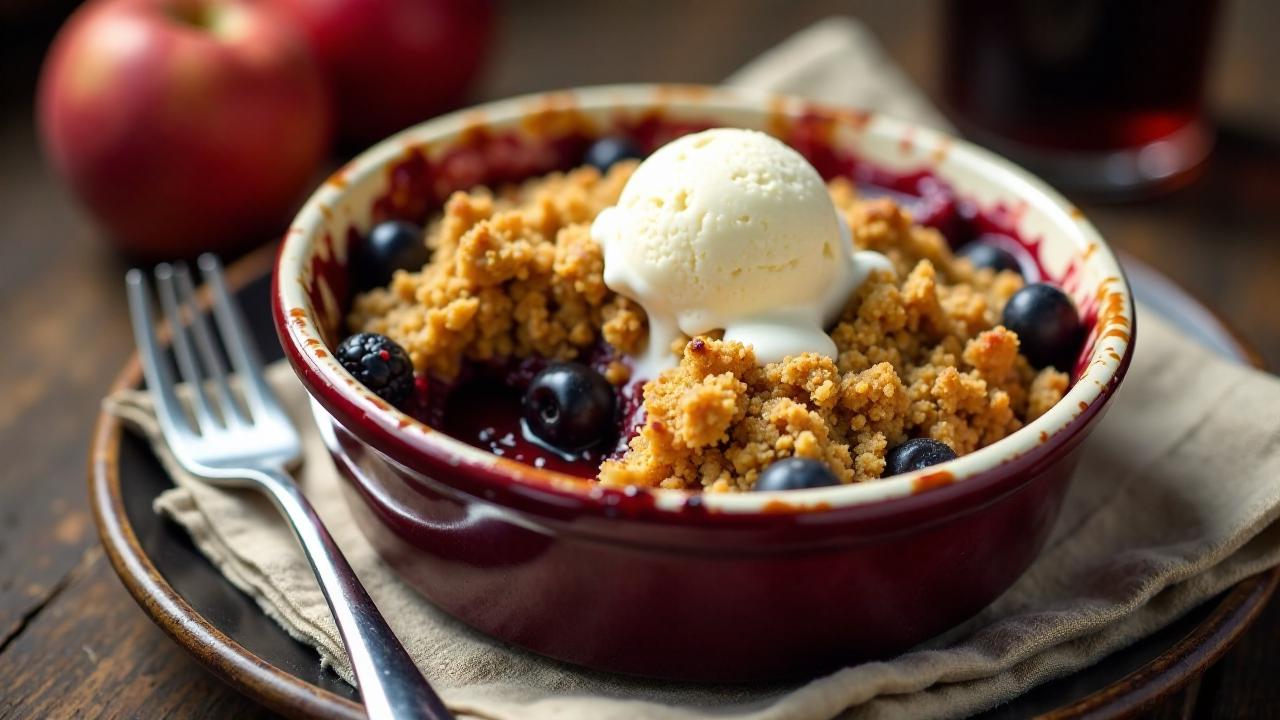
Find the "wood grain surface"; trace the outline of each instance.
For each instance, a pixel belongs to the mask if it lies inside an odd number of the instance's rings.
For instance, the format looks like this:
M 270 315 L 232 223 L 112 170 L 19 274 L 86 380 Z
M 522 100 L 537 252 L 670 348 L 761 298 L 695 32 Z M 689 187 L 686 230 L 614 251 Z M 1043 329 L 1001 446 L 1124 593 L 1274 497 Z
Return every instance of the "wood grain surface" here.
M 35 71 L 53 29 L 68 10 L 68 0 L 0 3 L 0 345 L 0 635 L 0 717 L 258 717 L 267 714 L 208 676 L 144 617 L 124 591 L 99 550 L 85 495 L 84 476 L 87 443 L 98 400 L 132 348 L 121 279 L 125 268 L 43 166 L 33 130 L 31 98 Z M 1218 147 L 1201 181 L 1166 198 L 1130 205 L 1081 204 L 1110 242 L 1167 273 L 1222 314 L 1259 348 L 1270 367 L 1280 367 L 1280 97 L 1275 91 L 1280 58 L 1280 4 L 1264 0 L 1225 2 L 1212 75 L 1214 113 L 1221 127 Z M 478 99 L 573 85 L 648 80 L 715 82 L 765 49 L 817 19 L 840 12 L 865 20 L 912 77 L 928 90 L 936 89 L 938 4 L 929 1 L 735 0 L 593 2 L 589 0 L 511 0 L 502 4 L 502 37 Z M 1272 603 L 1246 638 L 1203 678 L 1152 711 L 1156 717 L 1269 717 L 1280 713 L 1280 604 Z

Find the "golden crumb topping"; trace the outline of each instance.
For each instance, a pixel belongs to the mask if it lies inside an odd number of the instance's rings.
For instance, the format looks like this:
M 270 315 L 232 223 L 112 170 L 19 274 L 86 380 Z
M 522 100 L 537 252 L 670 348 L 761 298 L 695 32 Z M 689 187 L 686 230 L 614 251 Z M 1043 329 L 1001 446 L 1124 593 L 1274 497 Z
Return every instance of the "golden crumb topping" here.
M 856 247 L 885 253 L 896 271 L 875 273 L 851 299 L 830 333 L 839 351 L 835 359 L 808 353 L 759 367 L 751 348 L 710 335 L 677 342 L 678 365 L 643 386 L 645 421 L 621 458 L 603 462 L 598 477 L 605 484 L 728 491 L 750 490 L 766 465 L 789 456 L 821 459 L 846 483 L 874 480 L 884 472 L 886 450 L 912 437 L 934 437 L 962 455 L 1000 439 L 1047 411 L 1068 390 L 1068 376 L 1051 368 L 1036 372 L 1018 352 L 1018 336 L 998 324 L 1002 305 L 1023 285 L 1017 273 L 980 270 L 954 257 L 939 231 L 913 224 L 910 214 L 888 198 L 859 198 L 853 184 L 839 178 L 828 185 L 832 198 L 850 225 Z M 551 174 L 494 194 L 485 188 L 453 195 L 426 233 L 433 260 L 419 272 L 397 272 L 390 285 L 359 296 L 348 321 L 353 329 L 386 334 L 406 348 L 418 371 L 451 380 L 466 362 L 537 356 L 568 361 L 604 341 L 624 356 L 640 352 L 648 335 L 644 310 L 604 286 L 602 252 L 588 234 L 592 219 L 615 201 L 636 163 L 627 161 L 602 176 L 591 167 Z M 604 373 L 611 384 L 627 382 L 630 368 L 615 360 Z

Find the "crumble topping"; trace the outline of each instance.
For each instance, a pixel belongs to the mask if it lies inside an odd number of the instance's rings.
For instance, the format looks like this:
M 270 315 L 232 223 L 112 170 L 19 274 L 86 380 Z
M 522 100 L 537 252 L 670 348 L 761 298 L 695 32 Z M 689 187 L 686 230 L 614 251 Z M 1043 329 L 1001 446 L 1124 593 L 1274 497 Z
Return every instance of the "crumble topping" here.
M 441 216 L 428 228 L 426 240 L 434 259 L 420 272 L 397 271 L 388 287 L 358 296 L 348 322 L 352 328 L 387 335 L 407 349 L 417 371 L 447 380 L 457 376 L 465 360 L 483 361 L 535 355 L 557 360 L 573 359 L 602 339 L 623 354 L 637 353 L 648 335 L 644 314 L 636 304 L 609 291 L 602 281 L 603 255 L 589 235 L 590 223 L 602 209 L 615 201 L 635 163 L 631 162 L 602 178 L 592 167 L 535 179 L 495 195 L 485 188 L 452 194 Z M 624 383 L 630 373 L 620 363 L 608 373 L 611 383 Z
M 1067 392 L 1069 376 L 1051 368 L 1035 371 L 1018 352 L 1018 336 L 998 324 L 1002 306 L 1024 283 L 1016 273 L 976 269 L 954 256 L 939 231 L 914 224 L 909 213 L 888 198 L 860 198 L 851 182 L 839 178 L 828 183 L 832 199 L 851 227 L 855 247 L 884 253 L 896 270 L 875 272 L 850 299 L 830 334 L 839 352 L 835 360 L 811 352 L 759 367 L 751 348 L 713 334 L 674 342 L 679 364 L 644 385 L 645 422 L 620 458 L 603 462 L 598 477 L 605 484 L 727 491 L 751 490 L 761 470 L 778 458 L 797 456 L 823 460 L 844 483 L 874 480 L 882 475 L 886 450 L 912 437 L 931 437 L 964 454 L 999 440 L 1045 412 Z M 602 341 L 623 355 L 639 354 L 648 335 L 644 310 L 604 286 L 602 252 L 587 232 L 597 213 L 615 202 L 636 162 L 617 163 L 605 176 L 588 167 L 531 180 L 517 187 L 455 193 L 426 233 L 434 259 L 420 272 L 397 272 L 389 286 L 358 296 L 349 319 L 351 329 L 386 334 L 407 349 L 417 371 L 447 380 L 456 377 L 464 362 L 540 356 L 562 361 L 578 358 Z M 629 380 L 629 366 L 614 360 L 604 374 L 616 386 Z

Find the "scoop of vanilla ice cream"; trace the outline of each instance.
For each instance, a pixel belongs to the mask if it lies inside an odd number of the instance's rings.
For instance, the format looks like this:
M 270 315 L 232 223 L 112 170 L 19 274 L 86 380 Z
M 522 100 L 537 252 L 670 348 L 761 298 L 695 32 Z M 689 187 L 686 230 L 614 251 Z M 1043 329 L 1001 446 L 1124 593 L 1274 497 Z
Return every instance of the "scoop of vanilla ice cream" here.
M 625 186 L 616 206 L 603 210 L 592 226 L 592 236 L 604 249 L 604 282 L 609 288 L 639 303 L 648 314 L 650 330 L 648 363 L 656 366 L 637 370 L 647 378 L 676 361 L 668 348 L 680 332 L 691 336 L 723 328 L 726 337 L 752 345 L 761 364 L 808 351 L 834 357 L 837 349 L 823 327 L 834 318 L 871 269 L 890 265 L 879 253 L 855 253 L 848 229 L 834 207 L 821 176 L 798 152 L 764 132 L 721 128 L 684 136 L 662 147 L 641 163 Z

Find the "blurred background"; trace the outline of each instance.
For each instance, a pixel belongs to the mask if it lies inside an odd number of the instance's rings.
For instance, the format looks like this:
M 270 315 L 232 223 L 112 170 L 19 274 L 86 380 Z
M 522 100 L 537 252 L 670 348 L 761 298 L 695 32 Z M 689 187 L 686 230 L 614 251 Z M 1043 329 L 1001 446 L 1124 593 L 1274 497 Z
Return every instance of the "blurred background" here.
M 852 15 L 866 24 L 890 55 L 969 136 L 1040 168 L 1033 135 L 994 119 L 1020 117 L 1035 131 L 1037 118 L 1016 105 L 1038 89 L 1119 103 L 1186 89 L 1179 99 L 1197 124 L 1191 154 L 1213 148 L 1207 160 L 1188 171 L 1160 166 L 1168 177 L 1129 192 L 1076 186 L 1069 174 L 1050 178 L 1082 206 L 1113 245 L 1149 263 L 1204 300 L 1257 345 L 1272 367 L 1280 366 L 1280 281 L 1280 99 L 1274 74 L 1280 66 L 1280 4 L 1264 0 L 1105 3 L 1046 0 L 897 0 L 893 3 L 850 0 L 619 0 L 511 0 L 468 4 L 432 52 L 445 61 L 411 69 L 414 76 L 431 76 L 427 90 L 403 95 L 432 95 L 430 82 L 456 84 L 461 94 L 441 100 L 438 108 L 545 89 L 612 82 L 667 81 L 715 83 L 788 36 L 830 15 Z M 0 0 L 0 317 L 7 336 L 30 352 L 0 355 L 2 373 L 27 377 L 1 414 L 18 417 L 26 403 L 58 397 L 87 409 L 131 349 L 120 279 L 130 260 L 112 247 L 112 236 L 138 259 L 188 254 L 191 249 L 169 245 L 162 227 L 159 247 L 120 242 L 76 198 L 39 146 L 35 106 L 38 77 L 52 39 L 77 4 L 66 0 Z M 324 158 L 302 169 L 304 192 L 331 167 L 382 133 L 375 110 L 343 110 L 338 145 L 316 144 Z M 1025 73 L 1027 48 L 1060 53 L 1083 38 L 1093 44 L 1087 62 L 1067 78 Z M 86 174 L 76 155 L 91 154 L 94 132 L 63 118 L 62 175 Z M 100 63 L 75 56 L 61 85 L 102 82 Z M 27 360 L 33 352 L 62 357 L 69 367 L 48 378 Z M 186 22 L 218 25 L 187 0 L 166 0 Z M 271 240 L 270 223 L 240 239 L 233 253 Z M 396 87 L 369 68 L 355 68 L 355 84 Z M 260 157 L 262 171 L 282 164 L 278 157 Z M 334 32 L 312 17 L 313 35 Z M 274 0 L 276 5 L 307 5 L 300 0 Z M 276 216 L 287 218 L 298 197 Z M 63 86 L 50 95 L 75 95 Z M 139 143 L 159 143 L 142 132 Z M 1083 125 L 1086 139 L 1098 133 Z M 75 353 L 87 343 L 93 353 Z
M 1082 207 L 1113 246 L 1153 267 L 1204 301 L 1255 345 L 1272 370 L 1280 364 L 1280 6 L 1270 0 L 496 0 L 95 0 L 64 30 L 52 57 L 49 46 L 79 4 L 70 0 L 0 0 L 0 324 L 7 349 L 0 356 L 0 553 L 0 584 L 0 676 L 17 678 L 16 693 L 36 706 L 56 708 L 68 698 L 94 708 L 104 687 L 118 708 L 147 708 L 146 716 L 199 708 L 216 716 L 242 708 L 135 611 L 101 554 L 79 479 L 96 406 L 133 348 L 122 279 L 131 263 L 192 254 L 217 242 L 228 257 L 271 242 L 301 199 L 327 171 L 383 133 L 449 107 L 547 89 L 616 82 L 716 82 L 812 23 L 837 14 L 859 18 L 906 73 L 969 137 L 1034 166 Z M 212 56 L 184 64 L 156 53 L 122 73 L 111 61 L 155 40 L 148 30 L 168 23 L 241 38 L 246 62 L 263 70 L 261 81 L 199 86 L 199 77 L 230 65 Z M 1218 681 L 1264 703 L 1276 692 L 1267 667 L 1246 659 L 1274 654 L 1274 631 L 1225 661 Z M 227 131 L 242 173 L 201 172 L 201 141 Z M 189 73 L 192 83 L 169 98 L 153 85 L 162 70 Z M 276 25 L 222 8 L 274 6 L 286 20 Z M 100 32 L 122 18 L 107 9 L 151 16 L 133 31 Z M 375 39 L 390 26 L 422 31 L 400 45 Z M 122 147 L 105 142 L 123 116 L 133 129 Z M 37 87 L 48 56 L 43 111 L 37 121 Z M 213 203 L 189 205 L 183 191 L 193 186 Z M 218 114 L 236 106 L 257 109 L 229 120 Z M 113 629 L 112 648 L 89 625 Z M 326 87 L 338 95 L 336 115 L 325 104 Z

